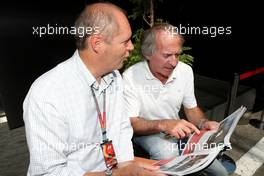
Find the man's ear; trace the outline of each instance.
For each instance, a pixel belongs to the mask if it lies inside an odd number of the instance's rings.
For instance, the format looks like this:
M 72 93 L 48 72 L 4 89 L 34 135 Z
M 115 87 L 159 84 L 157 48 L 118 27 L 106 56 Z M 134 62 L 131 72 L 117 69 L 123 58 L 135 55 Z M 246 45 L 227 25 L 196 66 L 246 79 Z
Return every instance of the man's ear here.
M 103 37 L 99 35 L 92 35 L 89 39 L 89 43 L 91 48 L 95 53 L 99 53 L 102 49 L 103 45 L 103 41 L 104 41 Z
M 152 55 L 144 54 L 143 53 L 143 57 L 147 60 L 149 60 Z

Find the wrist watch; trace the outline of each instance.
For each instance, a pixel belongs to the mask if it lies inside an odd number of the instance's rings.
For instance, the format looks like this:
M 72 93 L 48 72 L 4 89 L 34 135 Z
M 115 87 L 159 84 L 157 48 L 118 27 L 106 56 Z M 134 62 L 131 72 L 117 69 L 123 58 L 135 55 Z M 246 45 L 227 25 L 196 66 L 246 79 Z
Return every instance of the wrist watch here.
M 208 120 L 206 119 L 201 119 L 198 126 L 198 129 L 201 129 L 199 130 L 203 129 L 205 124 Z
M 105 175 L 108 176 L 112 176 L 112 172 L 113 173 L 111 168 L 107 168 L 105 171 Z

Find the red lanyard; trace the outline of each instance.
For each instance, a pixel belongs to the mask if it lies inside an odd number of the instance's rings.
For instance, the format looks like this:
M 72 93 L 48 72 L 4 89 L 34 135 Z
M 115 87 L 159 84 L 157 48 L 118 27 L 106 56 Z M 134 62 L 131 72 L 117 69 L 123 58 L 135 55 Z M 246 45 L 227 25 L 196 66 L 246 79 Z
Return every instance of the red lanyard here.
M 96 106 L 96 111 L 97 109 L 98 116 L 100 123 L 102 133 L 103 141 L 104 142 L 108 141 L 106 134 L 106 90 L 103 91 L 103 113 L 101 113 L 99 106 L 98 101 L 96 97 L 95 93 L 91 85 L 91 89 L 94 101 Z

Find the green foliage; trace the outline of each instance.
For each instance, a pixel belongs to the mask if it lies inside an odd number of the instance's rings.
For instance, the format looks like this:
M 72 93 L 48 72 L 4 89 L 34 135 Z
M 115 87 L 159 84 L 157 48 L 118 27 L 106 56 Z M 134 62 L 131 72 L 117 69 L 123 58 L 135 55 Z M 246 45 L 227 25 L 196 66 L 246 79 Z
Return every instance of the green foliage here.
M 142 17 L 142 14 L 148 13 L 149 12 L 145 10 L 149 10 L 149 1 L 145 0 L 141 1 L 143 0 L 128 0 L 134 4 L 134 8 L 132 10 L 133 13 L 127 17 L 130 18 L 134 20 L 138 17 Z
M 134 49 L 131 53 L 127 60 L 126 60 L 122 69 L 121 68 L 121 72 L 125 70 L 131 66 L 141 61 L 142 59 L 141 51 L 140 50 L 140 43 L 141 37 L 145 29 L 141 28 L 137 30 L 136 30 L 135 34 L 132 36 L 132 40 L 134 45 Z M 189 47 L 185 47 L 185 45 L 182 49 L 182 53 L 179 57 L 179 60 L 191 66 L 194 61 L 194 57 L 186 53 L 187 50 L 187 52 L 189 51 L 193 48 Z M 158 22 L 159 23 L 163 22 L 162 21 L 162 20 Z
M 143 26 L 135 31 L 133 36 L 132 37 L 132 41 L 134 45 L 134 49 L 131 53 L 127 60 L 125 62 L 123 67 L 120 71 L 122 72 L 128 68 L 129 67 L 141 61 L 142 59 L 141 53 L 140 50 L 140 45 L 141 35 L 142 35 L 144 31 Z M 129 0 L 129 2 L 133 4 L 132 14 L 128 16 L 130 19 L 135 20 L 138 18 L 144 19 L 144 21 L 148 23 L 145 19 L 149 20 L 149 15 L 151 10 L 150 7 L 150 1 L 152 0 Z M 192 56 L 187 53 L 192 48 L 188 47 L 183 47 L 182 49 L 182 53 L 179 58 L 179 60 L 183 62 L 192 66 L 192 64 L 194 60 L 193 56 Z M 154 8 L 156 9 L 163 1 L 164 0 L 153 0 Z M 164 23 L 163 19 L 156 18 L 155 23 L 155 24 L 159 24 Z M 122 0 L 109 0 L 107 1 L 112 2 L 118 4 L 117 2 Z M 102 1 L 106 1 L 104 0 L 99 0 Z M 168 22 L 166 21 L 166 23 L 170 23 Z
M 191 47 L 183 47 L 182 49 L 182 53 L 179 57 L 179 60 L 191 66 L 192 66 L 192 64 L 194 61 L 194 57 L 190 55 L 185 53 L 185 51 L 188 51 L 192 49 Z
M 135 34 L 132 36 L 132 40 L 134 45 L 134 49 L 131 53 L 127 60 L 124 64 L 123 68 L 120 70 L 122 71 L 126 70 L 129 67 L 142 60 L 142 57 L 140 51 L 140 42 L 141 36 L 145 29 L 141 28 L 137 30 L 136 30 Z M 132 8 L 132 14 L 128 16 L 130 19 L 135 20 L 139 17 L 149 24 L 150 24 L 146 19 L 146 15 L 150 14 L 151 9 L 150 8 L 151 0 L 129 0 L 134 6 L 133 10 Z M 183 62 L 192 66 L 192 64 L 194 60 L 193 56 L 190 55 L 184 52 L 191 50 L 191 48 L 189 47 L 183 47 L 182 49 L 182 53 L 179 58 L 179 60 Z M 153 0 L 152 2 L 156 8 L 158 4 L 163 2 L 163 0 Z M 159 24 L 164 23 L 162 19 L 157 18 L 155 24 Z
M 130 54 L 128 58 L 125 62 L 123 67 L 122 70 L 126 70 L 129 67 L 133 65 L 142 60 L 142 58 L 140 50 L 140 45 L 141 35 L 142 35 L 144 31 L 143 28 L 139 28 L 141 29 L 138 29 L 132 37 L 132 40 L 134 45 L 134 49 Z

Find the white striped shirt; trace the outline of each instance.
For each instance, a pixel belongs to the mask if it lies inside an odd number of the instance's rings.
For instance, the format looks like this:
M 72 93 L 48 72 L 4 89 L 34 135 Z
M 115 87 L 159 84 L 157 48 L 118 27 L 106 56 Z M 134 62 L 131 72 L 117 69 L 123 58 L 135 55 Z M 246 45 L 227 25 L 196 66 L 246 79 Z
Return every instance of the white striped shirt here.
M 102 111 L 103 90 L 106 89 L 106 124 L 107 136 L 113 143 L 117 157 L 118 162 L 133 160 L 133 150 L 131 140 L 133 133 L 128 116 L 124 114 L 123 107 L 123 89 L 122 78 L 117 70 L 103 77 L 99 86 L 95 79 L 81 60 L 77 50 L 72 57 L 46 73 L 36 80 L 31 87 L 23 104 L 24 112 L 24 118 L 27 140 L 30 153 L 30 162 L 28 175 L 59 175 L 64 176 L 68 175 L 75 176 L 82 176 L 85 172 L 102 171 L 106 169 L 100 145 L 102 138 L 101 130 L 95 105 L 90 87 L 92 84 L 95 89 L 101 111 Z

